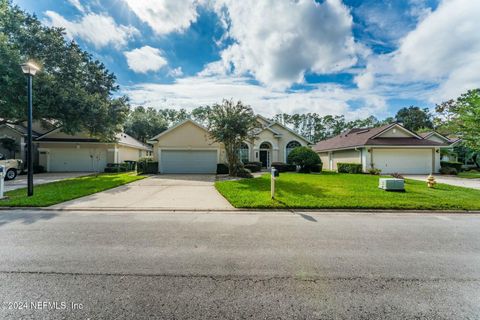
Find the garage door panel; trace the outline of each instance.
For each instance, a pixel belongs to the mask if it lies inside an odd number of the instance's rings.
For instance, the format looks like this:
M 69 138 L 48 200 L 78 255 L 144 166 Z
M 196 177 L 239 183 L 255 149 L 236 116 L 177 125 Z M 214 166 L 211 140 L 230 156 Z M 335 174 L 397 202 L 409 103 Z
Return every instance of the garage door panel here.
M 161 150 L 161 173 L 216 173 L 217 157 L 217 150 Z
M 413 174 L 428 174 L 432 172 L 432 149 L 373 149 L 373 159 L 374 167 L 382 170 L 382 173 L 388 174 L 392 173 Z
M 50 149 L 49 158 L 49 172 L 80 172 L 103 171 L 106 166 L 106 150 L 100 149 L 87 149 L 65 148 L 59 148 L 55 149 Z

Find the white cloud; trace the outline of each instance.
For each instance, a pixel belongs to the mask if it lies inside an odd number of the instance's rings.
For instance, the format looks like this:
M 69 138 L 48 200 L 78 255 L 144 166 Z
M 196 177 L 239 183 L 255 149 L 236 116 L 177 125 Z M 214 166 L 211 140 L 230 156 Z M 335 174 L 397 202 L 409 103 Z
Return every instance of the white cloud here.
M 469 89 L 480 87 L 480 31 L 480 2 L 465 0 L 444 0 L 436 9 L 425 16 L 413 30 L 400 40 L 398 49 L 390 54 L 370 57 L 366 72 L 356 78 L 357 84 L 361 88 L 365 83 L 361 80 L 367 80 L 375 75 L 375 91 L 382 90 L 401 95 L 405 88 L 412 88 L 418 91 L 409 93 L 411 97 L 437 103 L 444 100 L 454 98 Z
M 329 73 L 341 71 L 355 64 L 357 60 L 356 55 L 357 47 L 352 35 L 352 18 L 347 8 L 338 0 L 327 0 L 322 3 L 318 3 L 312 0 L 285 1 L 271 0 L 258 1 L 254 0 L 239 1 L 233 0 L 219 0 L 214 5 L 216 12 L 223 18 L 223 22 L 227 27 L 228 36 L 236 42 L 229 46 L 221 52 L 221 61 L 207 66 L 206 70 L 201 74 L 228 73 L 233 72 L 237 75 L 251 74 L 262 83 L 268 86 L 278 88 L 285 88 L 295 83 L 300 83 L 304 81 L 304 74 L 309 71 L 316 73 Z
M 168 75 L 174 78 L 177 78 L 183 76 L 183 71 L 181 67 L 179 67 L 169 70 Z
M 346 89 L 340 86 L 332 84 L 319 85 L 311 91 L 299 90 L 291 92 L 286 92 L 279 90 L 274 90 L 263 86 L 251 84 L 249 78 L 239 77 L 202 77 L 198 76 L 178 79 L 172 84 L 163 84 L 145 83 L 121 88 L 123 92 L 129 96 L 133 105 L 145 105 L 157 108 L 183 108 L 190 110 L 196 107 L 221 102 L 222 98 L 240 100 L 252 106 L 256 112 L 266 116 L 271 116 L 277 113 L 296 113 L 315 112 L 321 115 L 333 114 L 338 115 L 344 114 L 347 118 L 352 119 L 369 116 L 373 114 L 383 118 L 386 114 L 386 103 L 382 97 L 367 93 L 361 93 L 355 89 Z M 363 107 L 353 110 L 348 103 L 349 99 L 363 102 Z
M 197 7 L 200 1 L 192 0 L 124 0 L 138 18 L 149 25 L 156 34 L 163 35 L 172 32 L 180 32 L 188 28 L 197 18 Z
M 92 44 L 97 48 L 104 47 L 108 45 L 112 45 L 118 48 L 125 45 L 130 37 L 140 33 L 137 29 L 131 26 L 118 25 L 113 19 L 112 17 L 101 14 L 90 13 L 83 16 L 80 20 L 71 22 L 55 12 L 46 10 L 45 15 L 47 19 L 45 23 L 52 26 L 61 27 L 65 29 L 67 37 L 72 39 L 78 37 Z
M 68 2 L 72 5 L 79 11 L 83 13 L 85 13 L 85 10 L 83 6 L 80 2 L 80 0 L 68 0 Z
M 148 46 L 143 46 L 143 47 L 132 50 L 133 51 L 123 52 L 126 57 L 129 68 L 134 71 L 138 73 L 146 73 L 150 71 L 158 71 L 163 67 L 167 65 L 167 61 L 162 55 L 162 53 L 159 49 Z

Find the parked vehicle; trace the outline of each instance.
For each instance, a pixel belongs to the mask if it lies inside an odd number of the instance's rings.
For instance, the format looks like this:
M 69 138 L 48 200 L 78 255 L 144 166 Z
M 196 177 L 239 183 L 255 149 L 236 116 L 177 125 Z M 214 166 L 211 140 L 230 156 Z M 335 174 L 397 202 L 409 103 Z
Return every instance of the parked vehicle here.
M 6 174 L 5 175 L 5 180 L 11 180 L 15 179 L 18 173 L 21 172 L 23 166 L 23 162 L 22 160 L 14 159 L 6 159 L 6 157 L 2 154 L 0 154 L 0 165 L 4 166 Z

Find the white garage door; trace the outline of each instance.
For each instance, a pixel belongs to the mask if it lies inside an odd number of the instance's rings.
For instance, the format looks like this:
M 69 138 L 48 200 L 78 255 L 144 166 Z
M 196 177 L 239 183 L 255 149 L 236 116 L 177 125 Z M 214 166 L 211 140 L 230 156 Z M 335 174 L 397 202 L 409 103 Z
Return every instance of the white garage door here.
M 89 149 L 85 148 L 84 149 L 68 148 L 57 148 L 55 149 L 51 148 L 49 155 L 49 172 L 86 172 L 97 171 L 101 172 L 105 169 L 107 161 L 106 160 L 106 149 L 97 149 L 93 148 Z
M 432 149 L 373 149 L 373 161 L 375 168 L 381 169 L 383 173 L 387 174 L 390 173 L 415 174 L 430 174 L 432 171 Z
M 161 150 L 160 173 L 216 173 L 217 159 L 217 150 Z

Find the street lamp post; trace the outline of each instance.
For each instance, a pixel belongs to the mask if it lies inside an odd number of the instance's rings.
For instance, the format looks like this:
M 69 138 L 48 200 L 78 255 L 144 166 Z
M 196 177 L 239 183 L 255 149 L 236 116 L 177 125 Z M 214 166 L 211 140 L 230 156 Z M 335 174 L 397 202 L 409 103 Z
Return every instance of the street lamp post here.
M 32 83 L 33 77 L 40 69 L 38 66 L 31 62 L 26 63 L 21 65 L 23 73 L 27 75 L 28 83 L 27 87 L 28 93 L 28 108 L 27 114 L 28 118 L 27 137 L 27 171 L 28 187 L 27 195 L 32 197 L 33 193 L 33 163 L 32 140 Z

